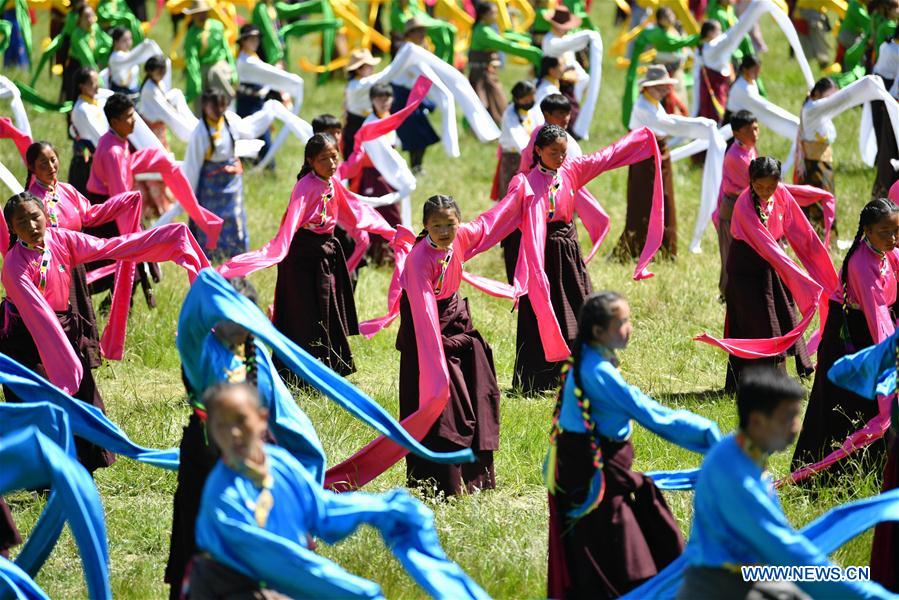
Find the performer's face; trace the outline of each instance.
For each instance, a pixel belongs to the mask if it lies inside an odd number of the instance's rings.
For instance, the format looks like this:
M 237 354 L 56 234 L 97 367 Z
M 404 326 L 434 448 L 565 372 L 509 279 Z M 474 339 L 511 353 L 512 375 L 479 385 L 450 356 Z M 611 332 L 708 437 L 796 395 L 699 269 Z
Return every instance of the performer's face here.
M 883 217 L 874 224 L 864 228 L 864 234 L 870 244 L 879 252 L 889 252 L 896 248 L 899 237 L 899 213 L 894 212 Z
M 46 229 L 46 217 L 42 205 L 36 201 L 27 201 L 20 204 L 15 211 L 12 217 L 12 222 L 9 224 L 18 238 L 29 245 L 36 246 L 42 243 Z
M 118 50 L 127 51 L 131 49 L 133 45 L 133 40 L 132 35 L 130 31 L 126 31 L 118 40 L 115 45 L 115 49 Z
M 97 20 L 94 9 L 88 6 L 83 9 L 79 17 L 78 26 L 85 31 L 90 31 L 92 27 Z
M 759 134 L 759 126 L 757 122 L 745 126 L 734 132 L 734 137 L 744 145 L 749 147 L 753 147 L 757 145 Z
M 769 416 L 759 409 L 749 414 L 749 425 L 746 432 L 755 444 L 766 452 L 771 453 L 784 450 L 794 441 L 800 430 L 801 426 L 800 416 L 802 405 L 801 399 L 783 399 Z
M 224 101 L 220 102 L 216 101 L 208 101 L 203 104 L 203 111 L 205 116 L 209 121 L 216 122 L 223 117 L 227 107 L 227 105 Z
M 89 98 L 94 98 L 99 90 L 98 74 L 93 70 L 86 81 L 79 86 L 79 92 L 83 95 Z
M 51 185 L 56 184 L 59 166 L 59 160 L 56 152 L 51 146 L 45 146 L 32 165 L 29 165 L 29 168 L 37 179 L 44 185 Z
M 533 92 L 526 95 L 515 101 L 517 108 L 524 110 L 530 110 L 534 107 L 535 103 L 535 96 L 536 92 Z
M 552 170 L 557 170 L 562 166 L 567 154 L 567 136 L 562 136 L 543 147 L 535 147 L 535 150 L 543 166 Z
M 379 117 L 389 114 L 393 103 L 393 95 L 387 95 L 385 96 L 378 96 L 371 99 L 373 112 Z
M 250 36 L 241 41 L 242 50 L 248 53 L 256 53 L 260 45 L 260 40 L 259 36 Z
M 763 201 L 767 201 L 775 192 L 779 183 L 779 178 L 772 176 L 760 177 L 750 182 L 751 187 L 759 198 Z
M 497 9 L 495 5 L 491 5 L 487 11 L 481 19 L 481 22 L 487 25 L 494 25 L 497 21 Z
M 133 106 L 126 111 L 126 112 L 119 116 L 110 120 L 110 126 L 118 136 L 124 138 L 128 136 L 134 131 L 135 123 L 135 112 Z
M 339 127 L 331 129 L 324 131 L 336 140 L 338 148 L 342 146 L 342 128 Z
M 263 437 L 267 428 L 268 412 L 258 405 L 258 399 L 254 398 L 243 385 L 224 389 L 215 399 L 214 409 L 210 414 L 207 426 L 212 439 L 220 450 L 225 463 L 231 466 L 251 464 L 262 465 L 265 461 Z
M 560 110 L 556 110 L 545 114 L 544 115 L 545 123 L 551 125 L 555 125 L 565 129 L 568 127 L 571 115 L 570 111 Z
M 448 249 L 452 244 L 455 238 L 460 222 L 459 216 L 454 208 L 440 208 L 430 214 L 427 220 L 424 224 L 430 238 L 437 246 L 443 249 Z
M 604 329 L 598 325 L 594 327 L 592 334 L 595 341 L 612 350 L 624 349 L 628 345 L 630 336 L 632 331 L 632 325 L 630 319 L 630 310 L 628 302 L 623 299 L 619 299 L 611 305 L 611 309 L 612 317 L 608 326 Z
M 330 179 L 335 173 L 339 165 L 340 159 L 340 155 L 336 144 L 327 144 L 314 158 L 312 162 L 312 168 L 319 177 L 323 179 Z

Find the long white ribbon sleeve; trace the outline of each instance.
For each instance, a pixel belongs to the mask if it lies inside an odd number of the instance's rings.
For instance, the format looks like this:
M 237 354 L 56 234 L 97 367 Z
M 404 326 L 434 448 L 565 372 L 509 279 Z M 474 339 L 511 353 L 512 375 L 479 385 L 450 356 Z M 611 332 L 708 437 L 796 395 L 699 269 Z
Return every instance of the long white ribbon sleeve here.
M 586 30 L 560 37 L 549 34 L 545 37 L 542 45 L 545 56 L 559 57 L 568 52 L 579 51 L 589 47 L 590 72 L 587 80 L 586 93 L 582 98 L 579 94 L 578 99 L 581 104 L 579 113 L 573 125 L 573 132 L 583 139 L 589 139 L 589 128 L 592 121 L 599 95 L 601 85 L 602 71 L 603 43 L 599 32 Z

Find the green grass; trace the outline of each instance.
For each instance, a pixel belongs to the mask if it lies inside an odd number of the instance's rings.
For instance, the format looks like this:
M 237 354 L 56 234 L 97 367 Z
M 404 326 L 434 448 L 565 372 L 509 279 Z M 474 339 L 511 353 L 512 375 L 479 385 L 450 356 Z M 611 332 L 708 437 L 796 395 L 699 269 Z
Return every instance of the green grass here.
M 508 304 L 465 288 L 477 326 L 494 348 L 498 378 L 503 391 L 501 449 L 496 456 L 498 490 L 431 504 L 445 550 L 495 597 L 532 598 L 545 595 L 546 543 L 546 501 L 540 473 L 553 401 L 550 396 L 524 398 L 509 394 L 514 345 L 515 317 Z M 596 289 L 617 289 L 630 299 L 635 327 L 631 345 L 621 356 L 624 377 L 668 405 L 692 410 L 718 422 L 724 432 L 735 425 L 733 398 L 722 393 L 726 354 L 690 340 L 697 332 L 721 333 L 725 310 L 717 301 L 718 258 L 713 230 L 706 232 L 701 256 L 688 254 L 686 247 L 698 205 L 701 171 L 684 162 L 675 166 L 677 205 L 681 227 L 680 259 L 653 265 L 654 279 L 632 282 L 632 268 L 598 258 L 588 267 Z M 181 271 L 166 264 L 164 280 L 156 290 L 160 308 L 149 311 L 140 300 L 134 303 L 124 361 L 104 365 L 96 374 L 111 417 L 138 443 L 158 447 L 176 446 L 187 418 L 174 339 L 177 313 L 188 282 Z M 175 476 L 125 459 L 95 476 L 107 514 L 112 585 L 116 598 L 162 597 L 167 591 L 161 581 L 167 554 Z M 469 219 L 485 209 L 495 164 L 495 146 L 462 135 L 462 159 L 448 160 L 440 146 L 431 147 L 424 161 L 427 176 L 421 179 L 414 198 L 417 207 L 432 193 L 454 194 Z M 302 147 L 292 139 L 279 155 L 277 173 L 244 177 L 253 247 L 258 247 L 275 233 L 302 159 Z M 405 575 L 372 530 L 363 530 L 349 540 L 320 551 L 356 574 L 379 581 L 388 597 L 422 597 L 422 591 Z M 868 199 L 874 171 L 861 164 L 857 144 L 858 110 L 838 118 L 839 141 L 835 147 L 838 197 L 837 210 L 843 238 L 854 231 L 859 210 Z M 352 339 L 358 372 L 350 379 L 396 415 L 397 407 L 398 352 L 394 349 L 395 326 L 372 340 Z M 789 519 L 799 527 L 836 504 L 878 492 L 880 473 L 851 472 L 828 487 L 783 490 L 781 497 Z M 299 393 L 296 400 L 315 423 L 332 465 L 346 458 L 374 435 L 320 396 Z M 804 97 L 802 77 L 779 32 L 767 20 L 763 25 L 770 51 L 764 58 L 763 74 L 772 100 L 796 113 Z M 599 104 L 585 151 L 596 150 L 621 136 L 620 107 L 624 74 L 607 55 Z M 37 579 L 52 597 L 83 597 L 85 590 L 77 552 L 67 532 Z M 634 439 L 637 470 L 684 468 L 699 465 L 700 457 L 673 446 L 637 427 Z M 622 229 L 626 198 L 626 174 L 623 170 L 603 175 L 588 186 L 612 217 L 612 230 L 603 250 L 607 253 Z M 362 320 L 383 313 L 390 270 L 364 269 L 355 298 Z M 308 76 L 303 116 L 308 120 L 323 111 L 341 115 L 343 82 L 336 80 L 318 88 Z M 71 154 L 62 116 L 30 113 L 37 136 L 55 142 L 66 165 Z M 9 498 L 23 533 L 31 529 L 44 503 L 28 494 L 14 494 Z M 871 533 L 849 543 L 835 557 L 846 565 L 868 564 Z M 666 495 L 685 534 L 689 532 L 692 495 L 686 492 Z M 601 25 L 606 48 L 613 42 L 612 3 L 595 2 L 593 21 Z M 499 278 L 504 275 L 498 249 L 471 262 L 472 271 Z M 403 466 L 398 464 L 365 489 L 379 492 L 403 484 Z M 763 128 L 760 152 L 784 158 L 790 145 Z M 265 307 L 273 300 L 274 269 L 252 276 Z M 0 159 L 18 175 L 25 173 L 12 145 L 2 144 Z M 529 74 L 525 66 L 508 65 L 502 75 L 506 87 Z M 787 474 L 790 453 L 775 456 L 770 465 L 775 476 Z M 38 87 L 46 97 L 55 97 L 60 81 L 43 77 Z M 158 41 L 171 43 L 167 18 L 151 33 Z M 46 34 L 46 13 L 41 18 L 35 40 Z M 293 50 L 314 54 L 313 41 Z

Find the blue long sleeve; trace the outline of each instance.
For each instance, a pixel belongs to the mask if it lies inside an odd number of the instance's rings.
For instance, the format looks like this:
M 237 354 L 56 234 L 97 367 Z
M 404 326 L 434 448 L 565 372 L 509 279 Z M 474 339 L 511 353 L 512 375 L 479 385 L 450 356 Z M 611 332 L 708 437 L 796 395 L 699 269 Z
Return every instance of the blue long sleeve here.
M 863 397 L 873 400 L 879 395 L 890 395 L 896 388 L 896 355 L 897 331 L 879 344 L 866 348 L 854 354 L 843 357 L 836 362 L 827 373 L 828 378 L 836 385 Z

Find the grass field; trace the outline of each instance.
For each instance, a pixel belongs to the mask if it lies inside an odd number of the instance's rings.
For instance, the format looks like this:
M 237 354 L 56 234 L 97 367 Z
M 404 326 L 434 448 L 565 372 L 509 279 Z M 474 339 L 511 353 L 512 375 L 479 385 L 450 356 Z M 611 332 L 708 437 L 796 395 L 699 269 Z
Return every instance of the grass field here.
M 537 598 L 545 595 L 547 513 L 540 468 L 546 445 L 553 397 L 516 397 L 509 391 L 515 339 L 515 317 L 509 305 L 467 288 L 475 324 L 493 347 L 502 394 L 502 449 L 496 454 L 497 490 L 441 502 L 430 501 L 445 550 L 496 598 Z M 669 406 L 690 409 L 718 422 L 725 433 L 736 426 L 733 398 L 722 393 L 726 356 L 722 351 L 690 341 L 697 332 L 721 333 L 725 310 L 717 300 L 718 255 L 713 230 L 706 232 L 702 255 L 689 254 L 686 247 L 698 205 L 701 171 L 683 162 L 675 167 L 677 206 L 681 227 L 680 259 L 653 265 L 655 277 L 643 282 L 631 281 L 632 268 L 598 258 L 588 266 L 596 289 L 616 289 L 630 298 L 635 326 L 631 346 L 621 354 L 624 377 Z M 178 311 L 188 283 L 182 272 L 167 264 L 164 280 L 157 289 L 159 309 L 149 311 L 141 300 L 134 303 L 124 361 L 106 364 L 96 373 L 111 417 L 138 443 L 156 448 L 177 445 L 187 414 L 174 339 Z M 113 594 L 122 598 L 162 598 L 168 591 L 161 581 L 167 555 L 175 475 L 121 458 L 113 467 L 97 472 L 96 479 L 107 513 Z M 438 145 L 428 151 L 414 200 L 416 216 L 423 200 L 436 192 L 456 196 L 467 218 L 489 207 L 488 193 L 495 165 L 495 144 L 481 145 L 471 135 L 462 135 L 462 159 L 449 159 Z M 244 176 L 252 247 L 258 247 L 275 233 L 302 160 L 302 147 L 292 139 L 278 156 L 276 174 Z M 840 232 L 844 238 L 855 231 L 859 210 L 869 198 L 874 173 L 861 162 L 856 145 L 860 113 L 856 110 L 837 119 L 839 141 L 835 147 Z M 424 593 L 406 576 L 373 531 L 365 529 L 348 541 L 320 551 L 357 575 L 379 581 L 388 597 L 421 597 Z M 395 326 L 372 340 L 353 339 L 358 372 L 350 380 L 397 414 L 398 353 L 394 348 Z M 834 505 L 878 492 L 880 474 L 857 470 L 826 487 L 782 490 L 782 502 L 791 521 L 800 527 Z M 321 397 L 298 392 L 297 401 L 315 423 L 331 464 L 336 464 L 372 438 L 374 434 Z M 782 36 L 770 20 L 763 23 L 770 51 L 763 57 L 763 76 L 772 100 L 796 113 L 804 97 L 803 80 Z M 620 111 L 624 72 L 606 55 L 601 94 L 589 141 L 581 142 L 585 151 L 596 150 L 621 136 Z M 86 594 L 76 548 L 67 532 L 37 579 L 52 597 L 81 597 Z M 684 468 L 699 465 L 700 457 L 673 446 L 637 427 L 634 438 L 637 470 Z M 606 255 L 622 229 L 626 199 L 626 172 L 605 173 L 588 186 L 612 217 L 612 229 L 603 249 Z M 361 319 L 383 313 L 390 270 L 364 269 L 355 296 Z M 309 120 L 321 112 L 342 113 L 342 80 L 316 87 L 308 75 L 303 117 Z M 30 113 L 36 138 L 54 141 L 66 166 L 71 153 L 62 116 Z M 8 497 L 20 526 L 26 534 L 36 521 L 44 503 L 22 492 Z M 845 566 L 869 563 L 870 532 L 842 548 L 834 557 Z M 614 38 L 612 2 L 595 2 L 593 20 L 601 26 L 606 49 Z M 691 493 L 666 495 L 686 536 L 691 523 Z M 473 261 L 469 269 L 499 279 L 503 272 L 498 248 Z M 790 145 L 763 128 L 759 151 L 784 159 Z M 366 488 L 377 492 L 404 484 L 404 467 L 398 464 Z M 272 301 L 275 273 L 274 269 L 251 276 L 265 307 Z M 0 159 L 18 175 L 25 175 L 12 144 L 2 144 Z M 527 67 L 511 63 L 502 74 L 507 88 L 529 74 Z M 172 42 L 167 18 L 150 34 L 166 48 Z M 788 472 L 789 453 L 774 457 L 770 466 L 776 477 Z M 44 76 L 38 87 L 46 97 L 55 97 L 60 81 Z M 47 15 L 41 11 L 35 41 L 46 35 Z M 312 51 L 312 40 L 306 49 L 293 45 L 293 58 Z M 833 251 L 834 263 L 841 264 L 841 252 Z M 174 147 L 179 156 L 185 147 L 176 141 Z M 24 73 L 7 72 L 7 76 L 26 78 Z

